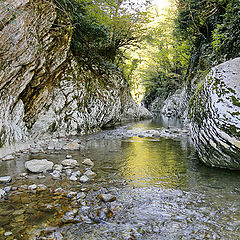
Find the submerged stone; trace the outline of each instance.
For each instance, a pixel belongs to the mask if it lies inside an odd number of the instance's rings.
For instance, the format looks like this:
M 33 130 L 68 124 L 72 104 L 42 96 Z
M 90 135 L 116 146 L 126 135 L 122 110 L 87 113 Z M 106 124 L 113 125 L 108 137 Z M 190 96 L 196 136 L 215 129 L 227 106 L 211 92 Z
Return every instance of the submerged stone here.
M 98 197 L 99 199 L 105 202 L 112 202 L 116 200 L 116 197 L 114 195 L 110 194 L 99 194 Z

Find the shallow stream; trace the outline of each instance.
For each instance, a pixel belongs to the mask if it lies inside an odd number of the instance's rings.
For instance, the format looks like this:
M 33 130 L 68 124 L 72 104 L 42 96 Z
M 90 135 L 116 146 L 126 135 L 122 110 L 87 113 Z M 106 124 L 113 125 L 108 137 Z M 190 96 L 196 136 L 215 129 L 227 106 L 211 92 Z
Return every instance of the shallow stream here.
M 159 137 L 151 132 L 174 126 L 181 129 L 181 122 L 169 121 L 160 117 L 152 120 L 128 124 L 96 134 L 77 138 L 81 145 L 80 151 L 48 151 L 33 154 L 27 153 L 18 154 L 15 160 L 0 162 L 0 176 L 10 175 L 13 179 L 12 183 L 0 187 L 17 186 L 19 191 L 11 191 L 5 200 L 0 200 L 0 239 L 82 239 L 86 240 L 115 239 L 139 239 L 146 240 L 169 239 L 240 239 L 240 172 L 209 168 L 199 163 L 187 135 L 170 138 Z M 44 158 L 59 164 L 65 158 L 67 154 L 71 154 L 73 158 L 81 162 L 84 157 L 88 157 L 94 161 L 93 171 L 97 173 L 96 177 L 87 183 L 73 182 L 65 178 L 58 180 L 53 180 L 50 175 L 40 180 L 36 174 L 29 174 L 27 178 L 20 178 L 19 174 L 26 171 L 23 163 L 29 159 Z M 53 190 L 60 187 L 67 191 L 74 191 L 83 194 L 78 201 L 64 194 L 58 195 Z M 47 186 L 48 190 L 35 193 L 25 189 L 24 185 L 29 185 L 34 183 L 40 183 Z M 98 195 L 102 193 L 110 193 L 116 197 L 115 201 L 105 203 L 98 199 Z M 80 172 L 85 167 L 80 165 Z M 18 187 L 24 186 L 22 190 Z M 134 132 L 134 137 L 130 134 Z

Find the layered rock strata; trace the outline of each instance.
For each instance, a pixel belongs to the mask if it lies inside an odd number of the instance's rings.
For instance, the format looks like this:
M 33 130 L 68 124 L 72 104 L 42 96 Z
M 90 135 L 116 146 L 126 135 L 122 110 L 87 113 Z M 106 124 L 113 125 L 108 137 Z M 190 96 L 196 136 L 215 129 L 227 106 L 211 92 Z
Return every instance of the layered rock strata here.
M 213 68 L 204 81 L 198 88 L 190 103 L 190 113 L 192 138 L 201 159 L 205 163 L 210 166 L 233 169 L 240 169 L 240 58 L 236 58 L 236 59 L 228 61 Z

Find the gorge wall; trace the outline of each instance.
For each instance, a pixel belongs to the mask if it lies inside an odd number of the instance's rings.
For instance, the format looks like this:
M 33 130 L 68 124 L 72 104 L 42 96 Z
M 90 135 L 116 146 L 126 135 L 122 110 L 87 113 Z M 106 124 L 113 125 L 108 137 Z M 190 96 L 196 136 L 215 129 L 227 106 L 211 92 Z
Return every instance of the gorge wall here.
M 240 58 L 236 58 L 214 67 L 196 91 L 190 102 L 190 113 L 192 137 L 197 150 L 202 161 L 208 165 L 216 167 L 235 169 L 240 169 L 240 86 L 239 82 L 240 78 Z
M 148 118 L 152 115 L 144 108 L 137 105 L 130 96 L 129 87 L 120 70 L 116 69 L 105 71 L 98 66 L 93 66 L 91 71 L 77 63 L 71 53 L 70 48 L 72 28 L 71 23 L 63 13 L 56 11 L 56 7 L 52 0 L 6 0 L 0 4 L 0 147 L 8 143 L 22 141 L 48 133 L 58 136 L 75 135 L 95 132 L 104 126 L 127 120 Z

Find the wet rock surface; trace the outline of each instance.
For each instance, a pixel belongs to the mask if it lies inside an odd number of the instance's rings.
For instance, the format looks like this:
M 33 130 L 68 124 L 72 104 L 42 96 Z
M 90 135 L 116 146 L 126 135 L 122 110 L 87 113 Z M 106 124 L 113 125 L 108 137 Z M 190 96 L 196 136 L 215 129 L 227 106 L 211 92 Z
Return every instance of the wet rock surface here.
M 191 102 L 191 130 L 194 143 L 202 161 L 208 165 L 215 167 L 234 169 L 240 170 L 240 87 L 239 83 L 240 75 L 240 58 L 237 58 L 214 67 L 204 81 L 202 86 L 197 91 Z

